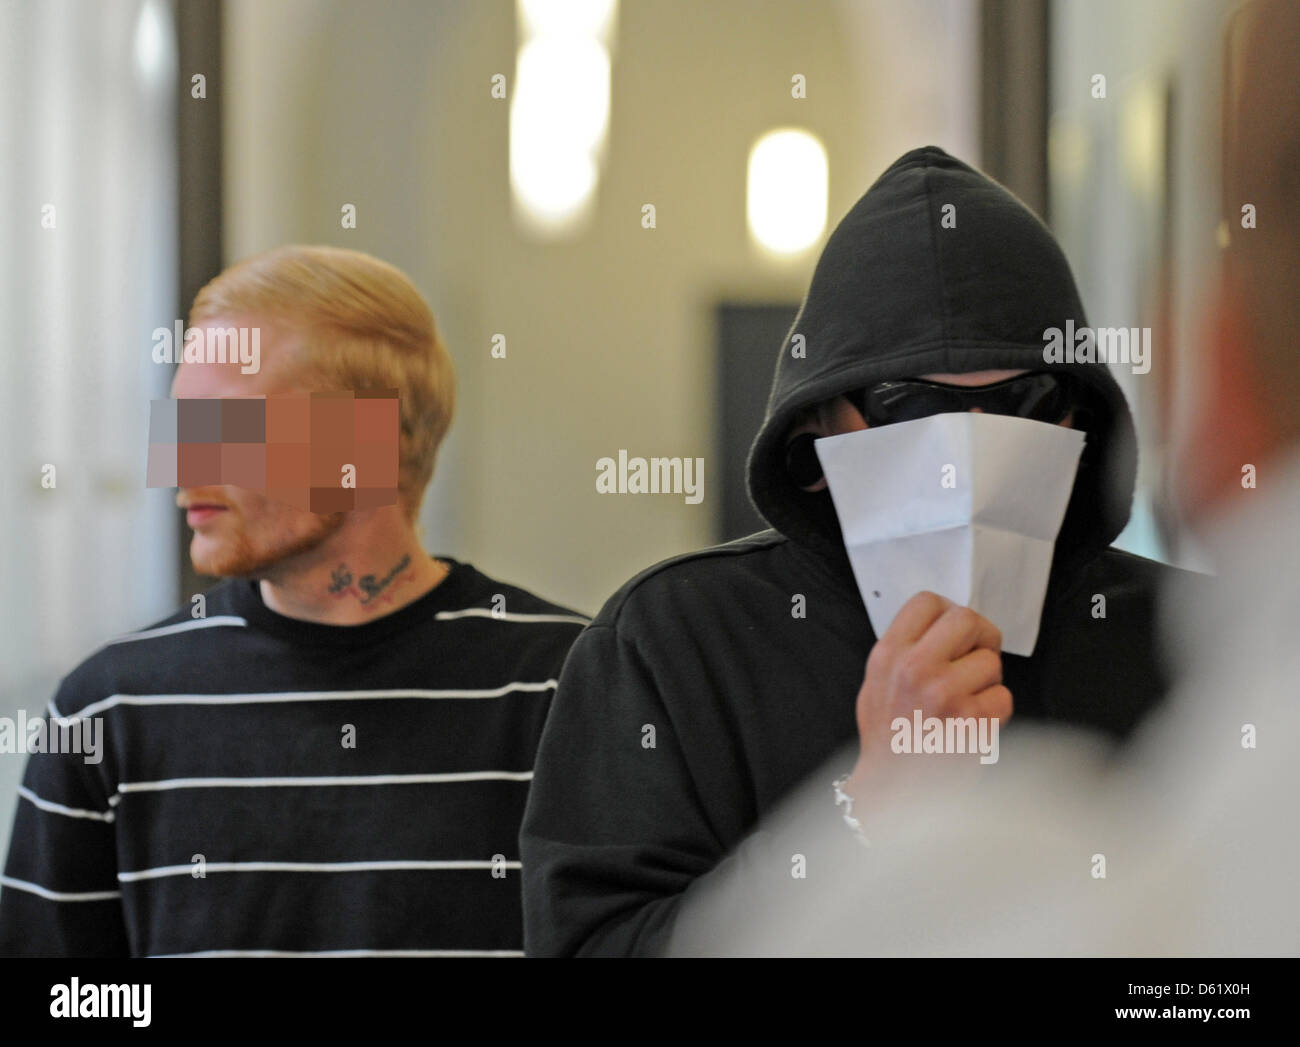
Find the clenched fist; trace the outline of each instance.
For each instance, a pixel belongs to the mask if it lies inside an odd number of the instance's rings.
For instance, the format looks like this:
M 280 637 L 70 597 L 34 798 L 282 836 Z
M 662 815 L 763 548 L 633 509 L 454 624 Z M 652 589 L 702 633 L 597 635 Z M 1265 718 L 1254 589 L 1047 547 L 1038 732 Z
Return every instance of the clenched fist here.
M 891 723 L 899 716 L 911 720 L 918 709 L 923 717 L 997 718 L 1004 721 L 1012 714 L 1012 694 L 1002 683 L 1001 633 L 986 617 L 927 590 L 912 597 L 873 647 L 867 661 L 865 677 L 856 701 L 856 717 L 860 741 L 859 761 L 844 788 L 855 799 L 866 799 L 869 783 L 890 756 Z

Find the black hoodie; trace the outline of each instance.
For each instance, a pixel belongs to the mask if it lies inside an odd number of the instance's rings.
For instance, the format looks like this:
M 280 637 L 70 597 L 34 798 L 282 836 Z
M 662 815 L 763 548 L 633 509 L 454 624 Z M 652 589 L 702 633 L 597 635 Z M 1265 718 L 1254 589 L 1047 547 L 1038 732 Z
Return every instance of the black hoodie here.
M 855 701 L 875 637 L 850 570 L 828 494 L 806 494 L 789 479 L 784 464 L 784 445 L 795 416 L 810 405 L 887 378 L 1014 368 L 1044 370 L 1044 331 L 1087 323 L 1066 261 L 1047 229 L 1005 189 L 935 147 L 908 152 L 887 170 L 839 224 L 821 255 L 806 299 L 781 352 L 765 420 L 749 457 L 749 486 L 754 503 L 775 529 L 659 564 L 637 576 L 612 597 L 570 651 L 542 738 L 522 834 L 526 950 L 535 955 L 660 953 L 685 890 L 723 865 L 745 860 L 732 851 L 791 788 L 840 751 L 851 768 L 856 737 Z M 1175 570 L 1108 547 L 1127 522 L 1137 467 L 1133 423 L 1122 394 L 1105 364 L 1057 365 L 1079 377 L 1091 394 L 1090 466 L 1081 471 L 1060 536 L 1034 656 L 1003 655 L 1004 681 L 1013 694 L 1016 718 L 1063 721 L 1123 737 L 1164 694 L 1168 683 L 1156 659 L 1155 591 Z M 1097 594 L 1105 596 L 1105 618 L 1094 617 Z M 803 335 L 804 355 L 791 353 L 795 333 Z M 1014 744 L 1014 719 L 1003 744 Z

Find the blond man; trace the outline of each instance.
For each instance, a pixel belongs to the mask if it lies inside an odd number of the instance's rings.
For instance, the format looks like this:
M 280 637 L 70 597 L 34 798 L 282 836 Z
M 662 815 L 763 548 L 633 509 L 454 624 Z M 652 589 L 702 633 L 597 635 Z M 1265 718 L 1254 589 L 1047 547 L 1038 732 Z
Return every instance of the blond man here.
M 187 486 L 183 466 L 177 500 L 194 532 L 189 551 L 196 571 L 226 580 L 168 619 L 104 646 L 64 679 L 50 707 L 52 724 L 102 721 L 104 757 L 93 765 L 75 753 L 33 754 L 26 770 L 0 899 L 0 952 L 11 955 L 512 954 L 523 948 L 517 837 L 539 737 L 561 664 L 586 619 L 448 557 L 424 551 L 414 521 L 455 405 L 452 365 L 425 300 L 400 270 L 360 252 L 322 247 L 284 247 L 233 265 L 198 293 L 189 320 L 195 328 L 256 328 L 261 339 L 257 368 L 240 362 L 181 362 L 171 389 L 176 400 L 398 391 L 396 503 L 317 513 L 270 490 L 224 484 Z

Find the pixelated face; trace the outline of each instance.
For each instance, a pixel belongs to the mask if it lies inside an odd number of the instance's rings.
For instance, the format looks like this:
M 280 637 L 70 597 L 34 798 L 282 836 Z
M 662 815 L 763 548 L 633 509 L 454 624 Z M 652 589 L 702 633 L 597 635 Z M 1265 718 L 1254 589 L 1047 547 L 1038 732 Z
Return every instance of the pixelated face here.
M 185 485 L 188 472 L 185 459 L 186 432 L 179 432 L 177 441 L 182 454 L 177 505 L 186 510 L 187 524 L 194 530 L 189 552 L 196 572 L 208 575 L 235 577 L 266 577 L 315 550 L 342 526 L 345 512 L 313 512 L 275 497 L 273 491 L 229 484 Z M 204 326 L 260 327 L 262 362 L 257 374 L 243 374 L 239 363 L 180 363 L 171 388 L 175 399 L 199 399 L 272 396 L 313 392 L 296 350 L 297 334 L 290 328 L 247 317 L 214 319 Z

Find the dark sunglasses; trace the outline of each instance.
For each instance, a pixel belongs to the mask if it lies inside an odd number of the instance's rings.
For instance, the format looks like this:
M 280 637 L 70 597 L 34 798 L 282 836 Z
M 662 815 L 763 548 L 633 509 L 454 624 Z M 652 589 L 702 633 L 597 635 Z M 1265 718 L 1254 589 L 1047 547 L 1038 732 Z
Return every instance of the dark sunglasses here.
M 975 409 L 994 414 L 1013 416 L 1054 424 L 1062 421 L 1079 403 L 1078 391 L 1069 376 L 1044 371 L 1016 376 L 987 385 L 970 387 L 950 385 L 919 379 L 908 379 L 883 381 L 849 395 L 869 425 L 874 427 L 917 419 L 943 413 L 962 413 Z
M 1072 427 L 1088 432 L 1092 426 L 1092 413 L 1086 406 L 1090 400 L 1072 376 L 1045 372 L 1033 372 L 982 386 L 968 387 L 948 385 L 920 379 L 888 380 L 846 395 L 860 411 L 868 425 L 874 427 L 945 413 L 963 413 L 977 407 L 987 413 L 1007 415 L 1055 424 L 1060 423 L 1073 411 Z M 786 468 L 796 486 L 809 487 L 821 480 L 822 470 L 815 448 L 815 434 L 805 433 L 793 439 L 786 447 Z M 1094 441 L 1089 440 L 1082 465 L 1089 464 L 1094 452 Z

